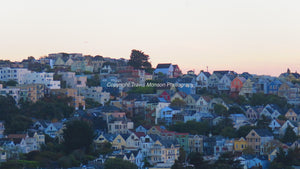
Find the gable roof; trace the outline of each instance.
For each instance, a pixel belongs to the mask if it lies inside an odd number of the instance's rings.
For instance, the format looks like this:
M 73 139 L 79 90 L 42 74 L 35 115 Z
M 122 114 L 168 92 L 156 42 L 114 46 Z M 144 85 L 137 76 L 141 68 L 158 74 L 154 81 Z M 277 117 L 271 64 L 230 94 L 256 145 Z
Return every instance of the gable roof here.
M 274 135 L 267 129 L 254 129 L 255 132 L 261 137 L 269 137 Z
M 139 138 L 145 136 L 146 136 L 144 132 L 134 132 L 135 135 Z
M 169 63 L 166 63 L 162 64 L 158 64 L 156 68 L 157 69 L 164 69 L 168 68 L 173 64 Z

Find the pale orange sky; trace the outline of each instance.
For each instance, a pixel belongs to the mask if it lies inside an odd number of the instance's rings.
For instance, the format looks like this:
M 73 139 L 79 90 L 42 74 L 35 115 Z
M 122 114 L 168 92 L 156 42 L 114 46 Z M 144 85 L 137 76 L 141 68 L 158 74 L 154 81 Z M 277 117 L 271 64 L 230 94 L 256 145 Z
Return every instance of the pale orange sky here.
M 252 73 L 278 75 L 289 67 L 293 71 L 299 70 L 300 62 L 300 18 L 300 1 L 296 0 L 241 0 L 137 0 L 43 0 L 11 0 L 0 2 L 0 59 L 21 60 L 30 56 L 37 58 L 51 53 L 62 52 L 75 52 L 94 55 L 98 54 L 106 57 L 129 58 L 131 49 L 139 49 L 150 55 L 150 60 L 155 68 L 157 63 L 167 63 L 171 62 L 177 64 L 184 70 L 194 69 L 197 73 L 208 66 L 209 71 L 230 69 L 240 73 L 246 71 Z

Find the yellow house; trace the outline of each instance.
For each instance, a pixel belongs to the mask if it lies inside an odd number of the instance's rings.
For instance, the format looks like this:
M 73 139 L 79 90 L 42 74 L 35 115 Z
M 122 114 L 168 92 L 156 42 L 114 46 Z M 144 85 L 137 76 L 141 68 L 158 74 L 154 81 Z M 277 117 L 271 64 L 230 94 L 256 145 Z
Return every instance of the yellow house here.
M 115 138 L 112 143 L 112 148 L 118 150 L 124 149 L 127 145 L 126 143 L 126 139 L 127 139 L 129 135 L 127 134 L 118 134 Z
M 234 141 L 234 150 L 236 151 L 240 151 L 240 152 L 244 150 L 247 146 L 248 145 L 246 139 L 243 137 L 242 137 L 239 139 Z
M 154 165 L 155 165 L 158 163 L 163 163 L 167 166 L 172 166 L 174 163 L 176 159 L 177 161 L 179 154 L 179 147 L 181 146 L 173 144 L 171 140 L 157 140 L 152 146 L 150 150 L 150 163 Z

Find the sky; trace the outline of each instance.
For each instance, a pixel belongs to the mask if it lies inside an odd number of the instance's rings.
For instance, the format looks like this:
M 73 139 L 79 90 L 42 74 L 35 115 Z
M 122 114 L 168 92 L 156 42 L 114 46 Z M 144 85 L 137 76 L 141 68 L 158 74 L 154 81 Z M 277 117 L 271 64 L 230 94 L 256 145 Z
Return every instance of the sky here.
M 30 56 L 37 58 L 53 53 L 63 52 L 80 53 L 87 55 L 101 55 L 105 57 L 122 58 L 129 58 L 132 49 L 138 49 L 149 55 L 151 63 L 155 68 L 158 63 L 171 63 L 178 64 L 183 71 L 194 70 L 198 74 L 200 70 L 234 70 L 239 73 L 246 72 L 276 76 L 290 68 L 292 72 L 300 70 L 300 0 L 238 0 L 25 0 L 0 1 L 0 59 L 8 59 L 14 61 L 20 61 Z

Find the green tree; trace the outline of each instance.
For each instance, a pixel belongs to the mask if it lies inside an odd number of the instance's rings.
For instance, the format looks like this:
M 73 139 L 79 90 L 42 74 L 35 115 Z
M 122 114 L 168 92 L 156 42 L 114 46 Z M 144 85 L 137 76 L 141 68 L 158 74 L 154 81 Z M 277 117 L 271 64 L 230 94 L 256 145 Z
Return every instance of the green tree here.
M 182 108 L 186 106 L 186 105 L 185 101 L 182 100 L 178 98 L 176 98 L 171 102 L 170 106 L 181 107 Z
M 93 100 L 94 99 L 88 98 L 86 98 L 85 101 L 85 105 L 87 109 L 98 107 L 103 105 L 102 104 L 98 102 Z
M 88 78 L 87 81 L 86 85 L 89 87 L 96 86 L 100 86 L 100 76 L 97 74 L 95 74 L 92 78 Z
M 225 136 L 223 137 L 236 138 L 236 132 L 234 128 L 230 126 L 226 126 L 228 127 L 223 128 L 221 131 L 220 135 Z
M 67 123 L 66 128 L 63 133 L 64 143 L 67 153 L 77 149 L 84 149 L 85 151 L 89 151 L 89 149 L 93 141 L 93 135 L 94 137 L 93 131 L 91 127 L 88 123 L 84 121 L 75 120 Z
M 236 134 L 237 132 L 237 136 L 238 138 L 243 137 L 245 138 L 251 130 L 255 128 L 255 127 L 250 126 L 248 125 L 244 125 L 246 126 L 242 126 L 237 130 Z
M 264 115 L 263 116 L 262 114 L 261 119 L 258 120 L 256 126 L 257 128 L 262 129 L 269 129 L 269 125 L 271 121 L 272 120 Z
M 214 113 L 220 116 L 228 116 L 229 115 L 227 110 L 225 106 L 224 108 L 224 106 L 220 104 L 216 104 L 214 107 Z
M 18 83 L 19 82 L 12 80 L 10 80 L 6 82 L 6 86 L 16 86 Z
M 142 51 L 137 50 L 133 49 L 131 52 L 130 59 L 128 63 L 128 65 L 129 65 L 135 68 L 136 69 L 143 69 L 149 71 L 152 67 L 151 63 L 147 60 L 149 60 L 149 55 L 144 54 Z
M 180 147 L 179 152 L 179 156 L 177 160 L 174 161 L 176 162 L 172 165 L 171 169 L 180 169 L 184 168 L 184 166 L 186 159 L 186 153 L 183 148 L 184 147 Z
M 250 146 L 246 147 L 243 151 L 242 150 L 243 154 L 248 155 L 255 155 L 255 153 L 254 149 Z
M 113 158 L 115 159 L 107 159 L 104 164 L 104 169 L 138 169 L 138 167 L 134 164 L 128 161 L 126 161 L 122 159 L 118 158 Z
M 233 106 L 229 108 L 228 113 L 231 114 L 244 114 L 244 111 L 238 106 Z
M 287 127 L 284 135 L 282 139 L 283 142 L 286 143 L 292 143 L 296 141 L 297 139 L 296 133 L 294 132 L 292 127 L 289 125 L 287 126 L 289 127 Z
M 197 152 L 193 152 L 189 154 L 188 158 L 188 162 L 193 165 L 194 165 L 194 169 L 204 169 L 211 168 L 211 167 L 208 163 L 207 161 L 204 161 L 203 156 L 201 153 Z
M 220 169 L 242 169 L 242 167 L 239 160 L 234 160 L 234 154 L 231 152 L 227 152 L 222 154 L 221 154 L 219 158 L 216 162 L 215 164 L 215 168 Z

